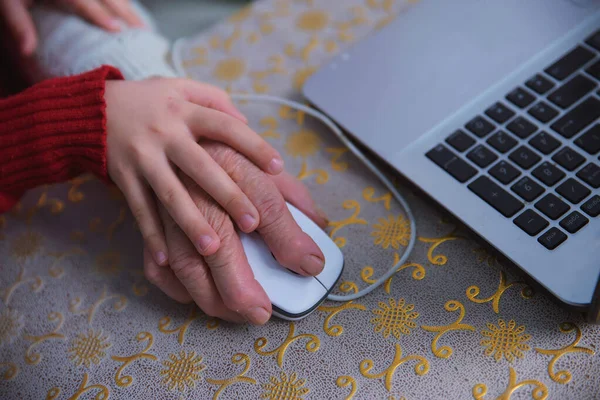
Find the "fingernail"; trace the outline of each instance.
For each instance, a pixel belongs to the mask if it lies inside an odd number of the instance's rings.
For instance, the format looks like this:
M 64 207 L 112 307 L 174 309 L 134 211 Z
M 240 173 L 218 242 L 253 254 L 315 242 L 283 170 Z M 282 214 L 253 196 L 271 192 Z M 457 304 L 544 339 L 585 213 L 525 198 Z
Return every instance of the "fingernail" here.
M 164 252 L 158 252 L 156 255 L 156 260 L 159 265 L 163 265 L 167 260 L 167 258 Z
M 319 208 L 316 209 L 316 210 L 319 217 L 323 219 L 325 223 L 325 224 L 329 224 L 329 220 L 327 216 L 323 210 Z
M 240 228 L 245 231 L 249 231 L 252 230 L 255 225 L 256 221 L 256 220 L 252 215 L 248 214 L 244 214 L 240 219 L 239 224 L 240 224 Z
M 261 307 L 251 308 L 244 316 L 253 324 L 260 325 L 264 324 L 269 320 L 270 316 L 269 312 L 265 309 Z
M 270 161 L 268 169 L 271 174 L 278 174 L 282 172 L 284 168 L 284 163 L 282 159 L 278 158 L 274 158 Z
M 306 273 L 313 276 L 319 274 L 322 270 L 324 266 L 324 260 L 314 255 L 307 255 L 301 260 L 300 268 Z
M 213 240 L 210 236 L 204 235 L 200 237 L 199 242 L 199 246 L 202 251 L 206 251 L 210 246 L 212 244 Z

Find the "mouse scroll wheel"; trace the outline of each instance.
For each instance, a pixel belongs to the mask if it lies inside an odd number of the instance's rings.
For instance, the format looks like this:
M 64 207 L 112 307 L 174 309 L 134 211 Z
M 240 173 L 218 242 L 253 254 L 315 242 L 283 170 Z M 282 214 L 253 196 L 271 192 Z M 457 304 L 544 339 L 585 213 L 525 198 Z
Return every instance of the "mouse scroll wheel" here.
M 300 276 L 301 276 L 301 275 L 294 271 L 290 269 L 288 269 L 289 272 L 295 275 Z M 272 252 L 271 251 L 271 255 L 277 262 L 276 258 Z

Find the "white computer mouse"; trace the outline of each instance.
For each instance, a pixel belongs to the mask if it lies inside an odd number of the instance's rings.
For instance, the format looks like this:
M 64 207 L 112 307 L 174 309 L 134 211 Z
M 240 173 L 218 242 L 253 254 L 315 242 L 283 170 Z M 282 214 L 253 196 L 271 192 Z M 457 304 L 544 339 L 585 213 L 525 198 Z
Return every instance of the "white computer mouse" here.
M 295 207 L 288 203 L 288 208 L 301 229 L 312 238 L 314 242 L 318 245 L 325 257 L 324 269 L 319 275 L 312 277 L 301 276 L 289 270 L 278 263 L 265 243 L 257 233 L 246 234 L 240 232 L 240 238 L 250 265 L 258 282 L 262 285 L 272 304 L 273 315 L 283 319 L 294 321 L 304 318 L 316 309 L 326 298 L 332 290 L 340 277 L 344 266 L 343 254 L 338 247 L 322 229 Z

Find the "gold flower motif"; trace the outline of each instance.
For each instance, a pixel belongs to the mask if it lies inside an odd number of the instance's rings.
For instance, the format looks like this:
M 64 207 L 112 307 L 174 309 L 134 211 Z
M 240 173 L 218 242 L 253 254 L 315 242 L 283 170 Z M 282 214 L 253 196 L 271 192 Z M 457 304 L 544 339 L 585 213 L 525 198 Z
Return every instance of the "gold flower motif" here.
M 525 330 L 525 326 L 516 327 L 516 322 L 513 320 L 509 321 L 508 325 L 502 320 L 498 320 L 498 327 L 491 323 L 487 323 L 488 330 L 482 330 L 482 335 L 489 339 L 482 339 L 480 343 L 482 346 L 487 347 L 484 354 L 487 356 L 493 355 L 496 361 L 500 361 L 503 356 L 510 362 L 514 361 L 514 356 L 520 358 L 524 357 L 523 351 L 531 350 L 530 346 L 524 343 L 531 339 L 531 335 L 523 334 Z
M 71 348 L 69 349 L 69 353 L 71 353 L 70 358 L 75 364 L 77 366 L 84 364 L 86 368 L 89 368 L 91 363 L 98 364 L 105 355 L 105 349 L 112 345 L 106 341 L 108 336 L 102 336 L 102 331 L 94 332 L 93 330 L 89 330 L 87 334 L 80 334 L 73 340 Z
M 16 311 L 6 308 L 0 315 L 0 346 L 7 344 L 11 344 L 14 340 L 19 334 L 23 326 L 23 322 L 22 317 Z
M 246 68 L 245 62 L 239 58 L 230 58 L 221 61 L 217 64 L 215 68 L 213 73 L 216 78 L 223 81 L 229 82 L 233 82 L 242 77 L 245 72 Z
M 108 251 L 108 252 L 98 255 L 95 260 L 95 266 L 97 271 L 102 274 L 109 275 L 116 275 L 121 269 L 121 257 L 119 253 L 114 251 Z
M 27 232 L 15 237 L 11 244 L 12 253 L 20 262 L 36 254 L 41 249 L 43 241 L 43 237 L 39 233 L 33 232 Z
M 296 23 L 297 28 L 305 31 L 312 32 L 318 32 L 322 30 L 327 26 L 329 22 L 329 18 L 328 14 L 322 11 L 316 10 L 312 10 L 304 13 L 299 16 Z
M 194 388 L 197 380 L 201 377 L 197 374 L 206 368 L 204 365 L 200 364 L 202 360 L 202 357 L 196 355 L 195 351 L 191 351 L 188 355 L 183 351 L 181 351 L 178 358 L 174 353 L 169 355 L 170 360 L 163 361 L 163 364 L 167 369 L 161 371 L 161 375 L 165 376 L 162 382 L 163 384 L 167 385 L 170 390 L 177 388 L 178 390 L 183 392 L 187 387 Z
M 313 155 L 318 152 L 321 144 L 321 138 L 313 131 L 303 129 L 290 135 L 285 145 L 287 153 L 293 157 L 301 157 L 305 158 Z
M 260 397 L 264 399 L 277 400 L 302 400 L 302 396 L 306 395 L 310 389 L 303 387 L 307 381 L 304 379 L 297 379 L 297 375 L 295 372 L 290 375 L 289 378 L 285 372 L 281 372 L 280 376 L 280 380 L 272 376 L 269 381 L 272 383 L 262 384 L 265 391 Z
M 389 215 L 387 219 L 383 218 L 379 218 L 379 223 L 373 225 L 373 232 L 371 233 L 371 237 L 375 237 L 374 244 L 386 249 L 391 246 L 398 251 L 400 245 L 407 247 L 411 232 L 410 226 L 410 222 L 401 215 L 397 215 L 396 219 L 393 215 Z
M 378 316 L 373 318 L 369 321 L 375 325 L 374 331 L 379 332 L 383 331 L 383 337 L 387 339 L 391 333 L 398 339 L 400 339 L 401 334 L 410 335 L 410 328 L 415 328 L 416 324 L 412 320 L 416 319 L 419 315 L 419 313 L 413 312 L 414 306 L 413 304 L 405 304 L 405 299 L 399 299 L 398 304 L 393 298 L 389 298 L 389 304 L 379 301 L 379 309 L 372 310 L 372 313 Z

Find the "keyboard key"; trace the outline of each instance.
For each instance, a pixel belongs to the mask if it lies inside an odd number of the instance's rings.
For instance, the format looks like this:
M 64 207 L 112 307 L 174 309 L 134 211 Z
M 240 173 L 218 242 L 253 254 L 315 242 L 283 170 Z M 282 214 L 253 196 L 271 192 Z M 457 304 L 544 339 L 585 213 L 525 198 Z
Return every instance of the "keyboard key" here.
M 558 111 L 551 106 L 544 102 L 540 102 L 532 106 L 527 112 L 541 122 L 546 123 L 553 119 L 558 115 Z
M 477 172 L 477 170 L 465 161 L 459 158 L 443 145 L 440 144 L 426 154 L 426 156 L 451 175 L 460 182 L 463 183 L 473 177 Z
M 566 138 L 571 138 L 600 117 L 600 100 L 593 97 L 589 97 L 574 108 L 560 118 L 552 125 L 552 129 Z
M 548 193 L 541 199 L 535 204 L 535 207 L 542 212 L 551 219 L 555 220 L 562 216 L 568 211 L 570 207 L 556 196 L 552 193 Z
M 485 113 L 486 115 L 498 123 L 504 123 L 515 115 L 515 112 L 511 110 L 501 103 L 498 102 L 486 110 Z
M 571 79 L 548 96 L 549 100 L 558 106 L 564 109 L 569 107 L 594 89 L 597 85 L 592 80 L 582 75 L 577 75 Z
M 561 142 L 556 139 L 551 135 L 543 131 L 532 138 L 529 142 L 530 145 L 535 148 L 542 153 L 546 155 L 550 154 L 560 146 Z
M 599 195 L 595 195 L 587 201 L 581 206 L 581 209 L 590 216 L 593 217 L 597 217 L 600 213 L 600 197 Z
M 575 142 L 578 146 L 590 154 L 596 154 L 600 149 L 600 124 L 596 124 L 577 139 Z
M 598 30 L 586 40 L 586 43 L 597 50 L 600 51 L 600 30 Z
M 568 232 L 572 234 L 576 233 L 578 231 L 588 223 L 590 220 L 577 211 L 573 211 L 560 222 L 560 226 Z
M 585 158 L 575 151 L 568 147 L 564 147 L 551 158 L 570 172 L 574 170 L 585 161 Z
M 507 100 L 508 100 L 512 103 L 518 107 L 522 108 L 526 107 L 532 103 L 536 98 L 531 94 L 525 90 L 521 88 L 516 88 L 506 96 Z
M 594 57 L 594 53 L 580 46 L 578 46 L 568 53 L 545 70 L 545 72 L 557 79 L 562 80 L 566 78 L 589 61 Z
M 502 160 L 492 167 L 489 171 L 490 175 L 491 175 L 503 184 L 507 184 L 511 182 L 518 177 L 521 173 L 519 170 L 506 161 Z
M 506 133 L 502 131 L 498 131 L 487 140 L 488 145 L 489 144 L 498 151 L 502 153 L 505 153 L 514 147 L 517 143 L 517 141 Z
M 538 74 L 526 81 L 526 86 L 540 94 L 544 94 L 555 86 L 551 81 L 539 74 Z
M 595 78 L 595 79 L 600 81 L 600 60 L 596 61 L 596 62 L 586 69 L 586 73 L 587 72 Z
M 590 163 L 587 165 L 577 173 L 577 176 L 592 187 L 596 189 L 600 187 L 600 167 L 594 163 Z
M 491 133 L 494 127 L 491 123 L 481 116 L 478 116 L 466 124 L 466 128 L 475 135 L 479 137 L 484 137 L 488 134 Z
M 549 250 L 554 250 L 567 239 L 567 235 L 555 227 L 553 227 L 547 231 L 542 235 L 538 238 L 538 242 Z
M 446 142 L 450 144 L 453 147 L 460 152 L 463 152 L 472 146 L 476 141 L 461 130 L 457 130 L 456 132 L 446 139 Z
M 532 171 L 532 175 L 548 186 L 552 186 L 565 177 L 565 173 L 550 163 L 548 162 L 544 162 Z
M 522 203 L 491 180 L 485 176 L 481 176 L 468 185 L 468 188 L 506 217 L 511 217 L 524 207 Z
M 541 195 L 545 191 L 544 188 L 528 177 L 523 177 L 515 184 L 510 188 L 517 194 L 526 201 L 531 202 Z
M 592 192 L 573 178 L 569 178 L 559 186 L 556 188 L 556 192 L 558 193 L 572 203 L 575 204 L 579 203 Z
M 520 147 L 513 151 L 509 156 L 510 159 L 520 166 L 525 169 L 529 169 L 534 165 L 542 159 L 534 152 L 528 148 L 524 146 L 520 146 Z
M 516 225 L 524 231 L 531 236 L 535 236 L 548 226 L 550 224 L 544 218 L 534 211 L 530 209 L 527 209 L 513 221 Z
M 517 117 L 510 122 L 507 126 L 508 130 L 515 134 L 520 138 L 525 139 L 537 130 L 537 127 L 525 118 L 521 117 Z
M 494 153 L 483 145 L 479 145 L 468 153 L 467 157 L 477 165 L 482 168 L 486 167 L 493 162 L 498 158 Z

